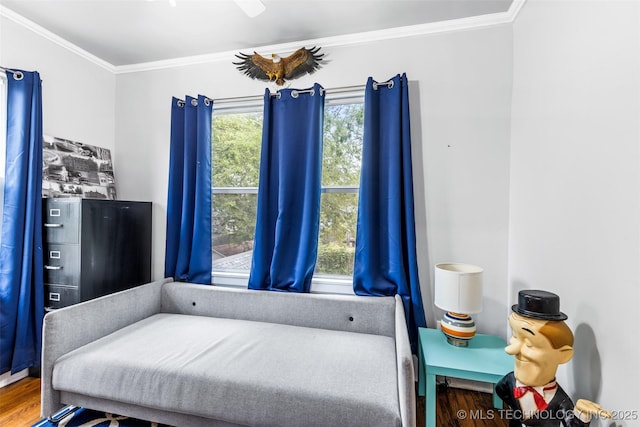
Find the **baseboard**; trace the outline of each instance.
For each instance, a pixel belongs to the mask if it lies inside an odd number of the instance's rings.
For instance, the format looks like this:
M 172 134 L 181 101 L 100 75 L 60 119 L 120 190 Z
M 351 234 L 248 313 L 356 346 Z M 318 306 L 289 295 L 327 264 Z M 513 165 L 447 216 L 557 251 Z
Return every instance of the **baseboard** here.
M 0 388 L 2 388 L 20 380 L 27 377 L 29 373 L 29 369 L 25 369 L 12 375 L 9 371 L 4 374 L 0 375 Z

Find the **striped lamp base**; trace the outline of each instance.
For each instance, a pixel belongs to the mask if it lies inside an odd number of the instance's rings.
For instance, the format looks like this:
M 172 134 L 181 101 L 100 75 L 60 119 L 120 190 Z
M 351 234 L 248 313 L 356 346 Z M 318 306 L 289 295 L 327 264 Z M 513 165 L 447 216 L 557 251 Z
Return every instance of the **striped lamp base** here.
M 476 326 L 473 320 L 469 315 L 465 314 L 450 312 L 446 312 L 443 317 L 441 323 L 441 329 L 451 345 L 462 347 L 468 347 L 468 341 L 476 334 Z

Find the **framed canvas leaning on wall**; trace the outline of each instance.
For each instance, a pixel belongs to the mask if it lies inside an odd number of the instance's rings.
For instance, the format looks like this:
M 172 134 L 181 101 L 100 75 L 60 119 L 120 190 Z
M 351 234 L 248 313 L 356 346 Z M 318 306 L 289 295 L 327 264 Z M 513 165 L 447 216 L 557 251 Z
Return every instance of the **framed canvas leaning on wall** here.
M 115 182 L 110 150 L 95 146 L 48 135 L 43 135 L 43 197 L 72 197 L 106 199 L 116 200 Z

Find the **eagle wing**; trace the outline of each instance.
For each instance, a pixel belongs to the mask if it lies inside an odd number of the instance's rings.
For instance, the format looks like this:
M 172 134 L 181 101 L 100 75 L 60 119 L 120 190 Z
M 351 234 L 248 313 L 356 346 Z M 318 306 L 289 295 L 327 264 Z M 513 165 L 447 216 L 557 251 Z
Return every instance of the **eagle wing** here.
M 284 61 L 285 73 L 284 77 L 287 79 L 294 79 L 304 74 L 308 73 L 310 74 L 316 71 L 320 66 L 319 62 L 321 61 L 324 54 L 317 54 L 321 47 L 314 47 L 310 49 L 303 48 L 299 49 L 289 56 L 281 60 Z
M 249 55 L 242 53 L 235 55 L 241 61 L 232 63 L 237 66 L 237 69 L 241 71 L 246 75 L 254 79 L 270 81 L 277 70 L 276 66 L 271 59 L 266 58 L 255 52 L 253 55 Z

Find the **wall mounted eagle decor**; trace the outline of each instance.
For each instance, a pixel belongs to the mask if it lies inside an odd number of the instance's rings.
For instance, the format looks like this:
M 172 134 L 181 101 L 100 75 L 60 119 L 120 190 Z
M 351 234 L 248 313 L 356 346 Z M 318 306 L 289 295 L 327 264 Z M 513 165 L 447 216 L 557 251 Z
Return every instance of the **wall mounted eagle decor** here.
M 288 57 L 283 58 L 275 54 L 272 54 L 272 59 L 266 58 L 255 52 L 252 56 L 242 53 L 234 55 L 242 61 L 233 63 L 241 72 L 254 79 L 269 81 L 274 81 L 279 86 L 284 85 L 285 81 L 294 79 L 306 74 L 310 74 L 316 71 L 320 66 L 324 53 L 318 54 L 320 47 L 315 47 L 308 49 L 303 47 L 297 50 Z

